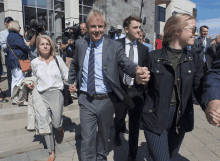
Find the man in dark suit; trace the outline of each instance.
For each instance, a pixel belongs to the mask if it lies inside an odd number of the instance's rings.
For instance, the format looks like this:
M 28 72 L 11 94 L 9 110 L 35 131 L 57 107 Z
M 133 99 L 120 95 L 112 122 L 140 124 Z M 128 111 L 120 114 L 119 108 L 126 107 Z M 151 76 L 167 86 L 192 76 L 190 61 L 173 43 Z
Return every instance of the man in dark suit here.
M 205 76 L 203 86 L 203 93 L 202 97 L 203 109 L 205 112 L 207 120 L 209 123 L 215 126 L 220 126 L 220 73 L 220 57 L 217 57 L 212 64 L 211 68 L 207 73 Z
M 120 82 L 123 89 L 128 95 L 135 105 L 135 107 L 131 109 L 124 102 L 120 101 L 116 107 L 115 112 L 115 118 L 114 122 L 115 126 L 115 135 L 114 142 L 116 146 L 120 146 L 121 144 L 120 132 L 125 133 L 126 127 L 125 122 L 125 118 L 128 110 L 129 118 L 129 151 L 128 160 L 131 161 L 135 160 L 137 154 L 138 146 L 138 142 L 140 123 L 140 117 L 142 112 L 144 101 L 143 94 L 143 90 L 139 91 L 138 89 L 145 89 L 139 85 L 136 85 L 134 80 L 127 75 L 120 69 L 119 70 L 120 78 Z M 139 38 L 139 31 L 140 33 L 142 19 L 139 17 L 130 16 L 124 20 L 123 26 L 126 34 L 126 38 L 118 39 L 117 41 L 122 43 L 125 50 L 126 56 L 132 61 L 140 66 L 146 66 L 147 55 L 149 49 L 145 46 L 136 40 Z
M 212 58 L 211 58 L 209 53 L 206 51 L 210 51 L 207 49 L 211 47 L 210 46 L 212 41 L 212 39 L 207 38 L 208 34 L 208 29 L 209 29 L 206 25 L 200 27 L 200 37 L 196 39 L 195 40 L 194 44 L 191 49 L 193 53 L 194 52 L 195 52 L 200 55 L 204 62 L 204 69 L 205 73 L 208 69 L 210 69 L 212 62 Z
M 126 93 L 121 89 L 119 78 L 119 65 L 124 72 L 133 78 L 136 78 L 136 82 L 140 84 L 146 84 L 149 80 L 149 72 L 146 68 L 138 67 L 138 65 L 129 60 L 126 56 L 122 44 L 104 37 L 104 33 L 106 25 L 103 14 L 97 10 L 91 10 L 87 17 L 87 27 L 90 38 L 90 40 L 83 38 L 76 41 L 75 55 L 72 60 L 70 65 L 68 82 L 70 92 L 79 91 L 79 97 L 78 102 L 80 106 L 80 111 L 81 133 L 82 137 L 81 146 L 81 161 L 94 161 L 98 160 L 103 161 L 107 160 L 108 148 L 108 143 L 111 121 L 113 119 L 114 107 L 118 99 L 125 101 L 130 108 L 134 107 L 134 103 L 130 99 Z M 98 135 L 98 146 L 96 149 L 96 137 Z M 78 73 L 78 77 L 77 88 L 75 81 L 77 77 Z M 98 128 L 98 134 L 97 132 L 97 126 Z

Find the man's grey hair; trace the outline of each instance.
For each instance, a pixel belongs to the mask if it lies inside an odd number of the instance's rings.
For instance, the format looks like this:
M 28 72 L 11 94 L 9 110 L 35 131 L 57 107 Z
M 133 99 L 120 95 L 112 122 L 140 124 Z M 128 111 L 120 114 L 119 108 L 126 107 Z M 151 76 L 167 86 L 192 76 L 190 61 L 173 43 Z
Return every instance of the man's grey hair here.
M 20 29 L 20 26 L 18 21 L 12 21 L 9 23 L 8 30 L 13 30 L 19 33 Z
M 106 25 L 105 16 L 105 15 L 103 11 L 103 10 L 96 8 L 91 10 L 90 11 L 87 15 L 86 24 L 88 24 L 89 20 L 93 14 L 95 17 L 101 16 L 103 17 L 103 18 Z

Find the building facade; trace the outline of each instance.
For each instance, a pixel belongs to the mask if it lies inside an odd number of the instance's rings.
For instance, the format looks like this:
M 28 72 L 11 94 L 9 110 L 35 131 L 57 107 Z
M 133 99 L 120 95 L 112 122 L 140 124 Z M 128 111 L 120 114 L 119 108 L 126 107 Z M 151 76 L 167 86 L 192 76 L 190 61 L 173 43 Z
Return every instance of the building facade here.
M 70 27 L 75 23 L 86 22 L 87 14 L 93 7 L 102 9 L 105 13 L 105 17 L 107 25 L 106 31 L 106 35 L 111 26 L 123 25 L 123 20 L 130 15 L 139 16 L 141 15 L 145 23 L 142 23 L 142 27 L 148 38 L 153 42 L 154 38 L 154 30 L 155 0 L 0 0 L 0 31 L 5 29 L 3 21 L 5 17 L 10 16 L 14 19 L 19 21 L 21 28 L 24 28 L 24 26 L 28 25 L 31 19 L 36 19 L 37 22 L 46 24 L 47 33 L 51 36 L 54 41 L 61 38 L 65 27 Z M 21 30 L 21 34 L 23 34 L 24 30 Z
M 176 13 L 187 13 L 194 16 L 196 19 L 197 15 L 196 4 L 192 2 L 189 0 L 156 0 L 155 3 L 155 24 L 154 39 L 154 43 L 159 36 L 159 34 L 165 32 L 163 31 L 165 24 L 165 23 L 169 17 Z

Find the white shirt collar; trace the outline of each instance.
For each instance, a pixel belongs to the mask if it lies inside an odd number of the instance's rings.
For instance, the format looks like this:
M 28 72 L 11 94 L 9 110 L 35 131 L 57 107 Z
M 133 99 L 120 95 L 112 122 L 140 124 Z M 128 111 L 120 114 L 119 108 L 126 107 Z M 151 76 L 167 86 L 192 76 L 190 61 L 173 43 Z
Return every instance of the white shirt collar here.
M 125 42 L 127 46 L 131 41 L 126 37 L 125 36 Z M 133 40 L 133 45 L 137 45 L 137 40 L 135 40 L 134 42 Z

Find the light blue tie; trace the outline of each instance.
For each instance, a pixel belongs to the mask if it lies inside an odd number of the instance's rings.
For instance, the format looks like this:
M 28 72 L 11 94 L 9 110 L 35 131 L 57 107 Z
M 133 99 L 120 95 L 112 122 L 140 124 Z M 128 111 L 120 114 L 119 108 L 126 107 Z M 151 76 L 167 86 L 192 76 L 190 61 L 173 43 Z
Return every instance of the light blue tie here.
M 95 45 L 96 44 L 92 44 L 91 47 L 89 59 L 88 70 L 88 74 L 87 89 L 87 93 L 92 97 L 95 93 L 95 55 L 94 57 L 95 53 L 94 51 Z

